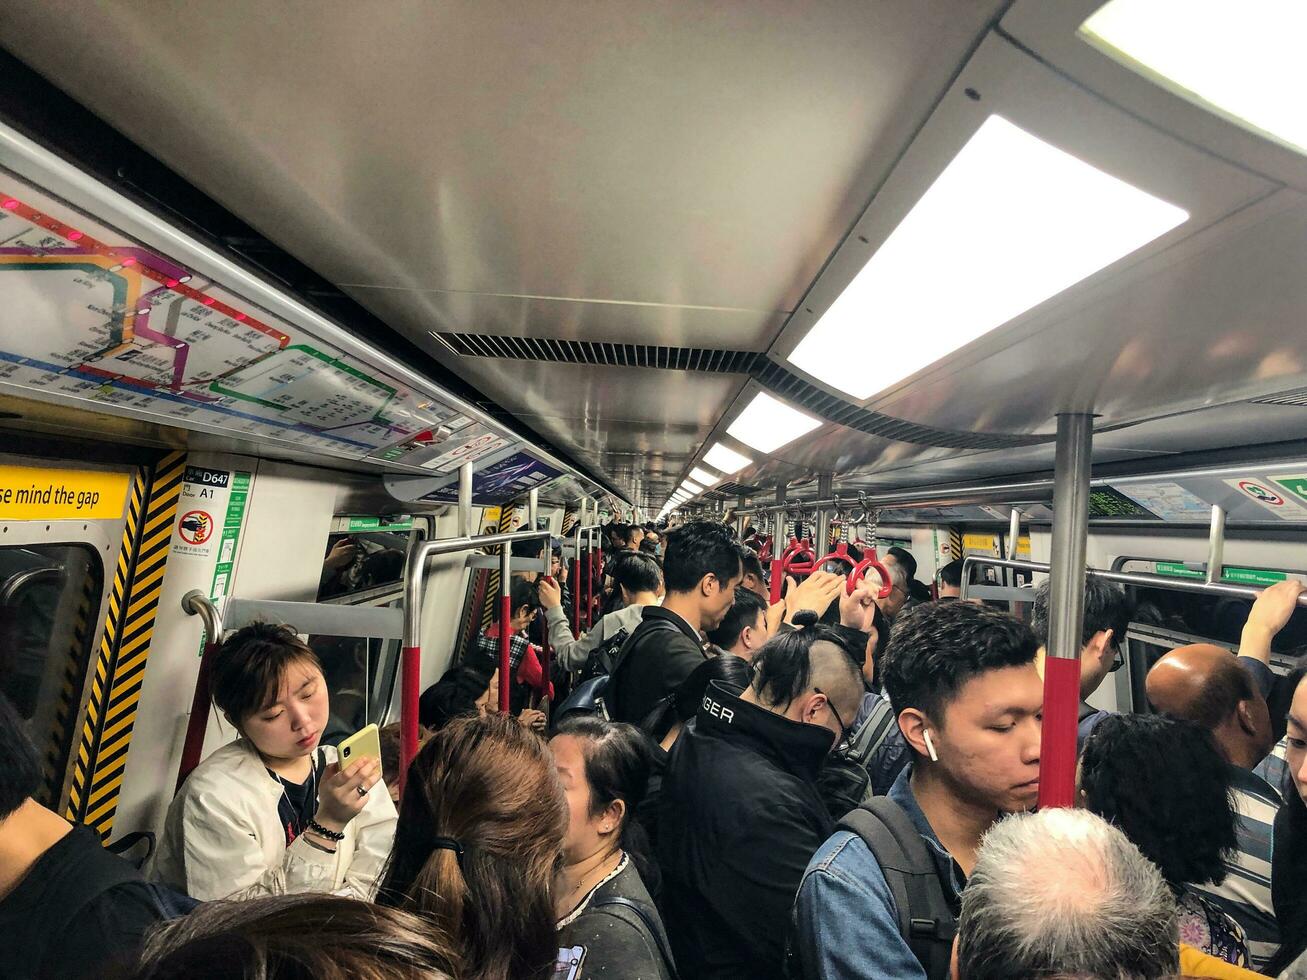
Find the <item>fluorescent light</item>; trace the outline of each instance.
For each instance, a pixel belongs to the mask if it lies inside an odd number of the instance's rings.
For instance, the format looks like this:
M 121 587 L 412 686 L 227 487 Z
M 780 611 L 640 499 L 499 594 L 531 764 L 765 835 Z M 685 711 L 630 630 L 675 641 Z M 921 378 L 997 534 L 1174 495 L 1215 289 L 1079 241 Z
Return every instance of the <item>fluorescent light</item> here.
M 727 429 L 728 434 L 760 452 L 769 453 L 785 445 L 802 435 L 819 427 L 821 422 L 795 409 L 764 392 L 759 392 L 741 414 Z
M 704 488 L 688 479 L 687 479 L 681 484 L 682 489 L 689 491 L 693 495 L 697 495 L 703 492 Z
M 722 480 L 722 476 L 712 474 L 700 467 L 696 467 L 690 471 L 689 478 L 710 488 Z
M 1105 54 L 1209 110 L 1302 151 L 1307 151 L 1307 113 L 1303 110 L 1302 95 L 1307 89 L 1307 64 L 1302 57 L 1302 43 L 1307 34 L 1307 4 L 1293 0 L 1112 0 L 1090 17 L 1079 30 L 1082 38 Z
M 726 474 L 734 474 L 754 462 L 749 458 L 736 452 L 720 443 L 715 443 L 704 455 L 703 462 Z
M 862 400 L 904 379 L 1139 248 L 1187 220 L 1189 213 L 1094 167 L 1023 130 L 1000 116 L 991 114 L 798 345 L 789 359 L 810 376 Z M 854 356 L 865 348 L 872 357 Z

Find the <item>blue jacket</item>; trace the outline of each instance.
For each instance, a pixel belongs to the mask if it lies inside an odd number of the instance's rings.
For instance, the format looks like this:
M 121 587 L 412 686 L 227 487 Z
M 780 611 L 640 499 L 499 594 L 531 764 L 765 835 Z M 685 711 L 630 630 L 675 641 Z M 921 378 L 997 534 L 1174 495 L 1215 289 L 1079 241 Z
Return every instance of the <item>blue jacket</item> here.
M 867 845 L 856 834 L 839 830 L 819 848 L 803 875 L 794 910 L 796 943 L 804 980 L 853 980 L 872 976 L 881 980 L 925 980 L 926 974 L 897 928 L 897 912 L 885 877 Z M 966 879 L 960 868 L 939 841 L 911 791 L 911 765 L 900 774 L 887 795 L 902 807 L 919 831 L 935 863 L 945 894 L 953 902 L 959 901 Z

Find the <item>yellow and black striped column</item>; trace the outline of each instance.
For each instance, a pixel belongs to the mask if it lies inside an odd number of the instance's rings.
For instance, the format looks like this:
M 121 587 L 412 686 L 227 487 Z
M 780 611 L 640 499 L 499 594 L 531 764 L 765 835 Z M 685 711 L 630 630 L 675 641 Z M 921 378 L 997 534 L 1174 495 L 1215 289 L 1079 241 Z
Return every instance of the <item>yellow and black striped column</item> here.
M 948 530 L 950 551 L 954 560 L 963 557 L 963 534 L 961 528 L 954 526 L 950 526 Z
M 107 840 L 112 830 L 156 618 L 184 470 L 185 453 L 171 453 L 159 462 L 148 477 L 139 471 L 131 486 L 128 511 L 102 639 L 96 658 L 92 688 L 77 753 L 67 816 L 90 825 Z
M 486 600 L 483 606 L 481 628 L 483 632 L 489 629 L 498 609 L 498 600 L 500 585 L 500 573 L 498 567 L 490 570 L 486 594 Z M 507 533 L 511 531 L 517 508 L 514 504 L 506 504 L 501 507 L 500 516 L 497 528 L 497 533 Z

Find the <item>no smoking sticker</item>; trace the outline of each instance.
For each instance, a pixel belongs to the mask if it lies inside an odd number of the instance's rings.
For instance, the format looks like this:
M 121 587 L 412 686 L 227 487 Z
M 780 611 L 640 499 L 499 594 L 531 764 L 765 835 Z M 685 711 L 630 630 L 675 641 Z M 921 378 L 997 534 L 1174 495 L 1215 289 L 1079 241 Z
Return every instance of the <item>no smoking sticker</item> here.
M 195 546 L 201 545 L 208 541 L 213 532 L 214 522 L 210 514 L 201 510 L 193 510 L 184 514 L 178 524 L 178 534 L 182 541 Z
M 1288 521 L 1307 521 L 1307 509 L 1290 498 L 1286 491 L 1278 487 L 1271 481 L 1260 478 L 1225 479 L 1226 484 L 1240 491 L 1243 496 L 1255 502 L 1281 519 Z

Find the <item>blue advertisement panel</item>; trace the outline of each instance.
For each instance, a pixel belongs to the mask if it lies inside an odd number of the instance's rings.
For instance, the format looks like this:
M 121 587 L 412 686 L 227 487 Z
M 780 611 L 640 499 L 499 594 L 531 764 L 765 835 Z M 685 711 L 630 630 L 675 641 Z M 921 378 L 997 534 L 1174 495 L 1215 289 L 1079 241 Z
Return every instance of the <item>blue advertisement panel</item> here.
M 525 452 L 518 452 L 474 472 L 473 479 L 473 503 L 480 505 L 495 504 L 518 498 L 533 488 L 539 487 L 562 475 L 560 470 L 536 459 Z M 431 502 L 447 502 L 452 503 L 457 501 L 457 480 L 423 495 L 420 499 Z

